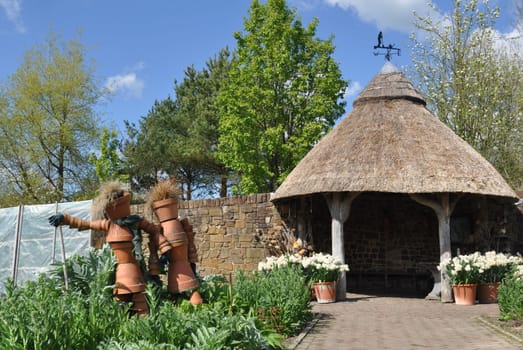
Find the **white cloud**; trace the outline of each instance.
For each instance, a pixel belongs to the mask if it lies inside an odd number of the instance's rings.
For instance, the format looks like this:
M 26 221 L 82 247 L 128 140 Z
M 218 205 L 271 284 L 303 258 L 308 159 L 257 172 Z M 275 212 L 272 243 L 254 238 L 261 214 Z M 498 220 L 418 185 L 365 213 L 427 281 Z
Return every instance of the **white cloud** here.
M 112 76 L 107 78 L 105 83 L 105 87 L 111 94 L 121 93 L 129 97 L 135 98 L 139 98 L 142 96 L 142 92 L 144 88 L 144 81 L 137 76 L 136 72 L 144 68 L 144 62 L 139 62 L 132 67 L 131 72 L 124 74 L 120 74 Z
M 348 89 L 345 92 L 344 97 L 347 98 L 354 96 L 362 89 L 361 83 L 357 81 L 353 81 L 355 82 L 352 82 Z
M 414 30 L 413 22 L 414 18 L 413 14 L 414 10 L 418 15 L 423 16 L 432 13 L 432 9 L 428 6 L 426 0 L 335 0 L 322 0 L 326 3 L 332 6 L 337 6 L 344 10 L 354 10 L 361 19 L 366 22 L 373 23 L 381 30 L 391 29 L 403 32 L 409 33 Z
M 21 19 L 21 4 L 22 0 L 0 0 L 0 5 L 4 10 L 8 19 L 13 22 L 18 32 L 23 33 L 26 31 L 25 27 Z
M 511 31 L 506 33 L 502 33 L 498 31 L 494 31 L 494 47 L 499 51 L 505 51 L 510 54 L 516 54 L 523 58 L 523 37 L 521 33 L 518 28 L 515 28 Z

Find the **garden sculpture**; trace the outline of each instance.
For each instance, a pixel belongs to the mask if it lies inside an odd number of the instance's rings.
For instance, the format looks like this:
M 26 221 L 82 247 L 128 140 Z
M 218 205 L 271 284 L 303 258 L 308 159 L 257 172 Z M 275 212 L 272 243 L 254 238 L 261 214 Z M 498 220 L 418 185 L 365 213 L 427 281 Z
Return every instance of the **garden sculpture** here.
M 192 226 L 187 218 L 181 219 L 178 218 L 178 202 L 177 198 L 181 192 L 174 181 L 168 180 L 159 183 L 149 191 L 147 202 L 147 208 L 154 212 L 162 227 L 164 235 L 172 247 L 167 253 L 159 252 L 163 255 L 160 259 L 168 263 L 168 292 L 174 297 L 185 294 L 189 295 L 190 303 L 195 305 L 203 302 L 201 295 L 197 290 L 199 283 L 196 277 L 196 263 L 198 259 L 196 248 L 194 242 L 194 234 Z
M 130 215 L 130 193 L 123 190 L 119 182 L 110 182 L 101 187 L 100 193 L 93 201 L 91 213 L 92 221 L 83 220 L 64 213 L 54 215 L 49 218 L 49 223 L 54 226 L 64 225 L 81 230 L 91 229 L 106 232 L 106 239 L 114 253 L 117 262 L 115 282 L 113 293 L 118 302 L 132 303 L 132 311 L 139 316 L 147 315 L 149 311 L 148 306 L 144 292 L 146 279 L 150 279 L 153 283 L 159 281 L 158 275 L 160 271 L 157 252 L 164 254 L 171 250 L 171 246 L 163 235 L 161 226 L 151 223 L 137 215 Z M 146 269 L 142 253 L 142 244 L 141 229 L 150 234 L 149 247 L 150 252 L 149 265 L 149 273 Z

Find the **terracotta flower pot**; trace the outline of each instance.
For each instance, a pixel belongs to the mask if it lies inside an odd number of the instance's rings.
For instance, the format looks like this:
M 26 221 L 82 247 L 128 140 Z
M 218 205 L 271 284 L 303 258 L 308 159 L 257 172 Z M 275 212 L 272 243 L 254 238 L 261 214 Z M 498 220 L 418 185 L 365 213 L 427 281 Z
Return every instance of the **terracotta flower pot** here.
M 153 209 L 155 212 L 160 222 L 164 222 L 170 220 L 178 218 L 178 202 L 176 198 L 169 198 L 164 200 L 156 201 L 152 204 Z
M 105 208 L 105 211 L 108 217 L 113 220 L 122 218 L 126 217 L 130 215 L 130 206 L 131 198 L 130 193 L 126 192 L 123 196 L 116 199 L 110 201 Z
M 332 281 L 333 282 L 316 282 L 312 285 L 316 299 L 318 303 L 331 303 L 336 302 L 336 282 Z
M 474 305 L 476 300 L 477 284 L 459 284 L 457 285 L 453 285 L 452 287 L 454 295 L 455 303 L 458 305 Z
M 498 288 L 500 284 L 500 282 L 493 282 L 489 283 L 480 283 L 477 288 L 477 292 L 478 302 L 482 304 L 495 303 L 497 303 L 498 292 Z

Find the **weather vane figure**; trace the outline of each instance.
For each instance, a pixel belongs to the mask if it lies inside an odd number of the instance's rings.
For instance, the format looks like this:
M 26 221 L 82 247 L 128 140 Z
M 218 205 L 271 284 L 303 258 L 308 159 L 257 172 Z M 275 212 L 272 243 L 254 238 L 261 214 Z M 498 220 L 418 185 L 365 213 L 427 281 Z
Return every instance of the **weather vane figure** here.
M 374 46 L 374 50 L 379 50 L 374 52 L 374 56 L 380 55 L 384 55 L 388 62 L 389 61 L 390 61 L 392 53 L 397 55 L 400 56 L 400 49 L 396 47 L 394 47 L 394 44 L 384 45 L 383 42 L 383 35 L 381 31 L 380 31 L 378 35 L 378 41 L 377 45 Z M 380 50 L 386 50 L 384 51 L 378 51 Z

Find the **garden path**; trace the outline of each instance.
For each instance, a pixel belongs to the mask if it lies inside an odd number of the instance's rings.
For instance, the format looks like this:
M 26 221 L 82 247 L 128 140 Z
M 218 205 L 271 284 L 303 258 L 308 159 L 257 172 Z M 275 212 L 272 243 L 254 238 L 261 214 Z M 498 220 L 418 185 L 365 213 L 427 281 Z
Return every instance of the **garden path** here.
M 464 306 L 423 299 L 373 296 L 348 293 L 346 301 L 327 304 L 313 303 L 313 311 L 319 315 L 313 327 L 290 342 L 290 347 L 297 350 L 345 349 L 350 350 L 407 350 L 411 349 L 506 350 L 523 349 L 523 345 L 500 333 L 481 321 L 481 316 L 499 316 L 498 304 L 478 304 L 471 306 Z

